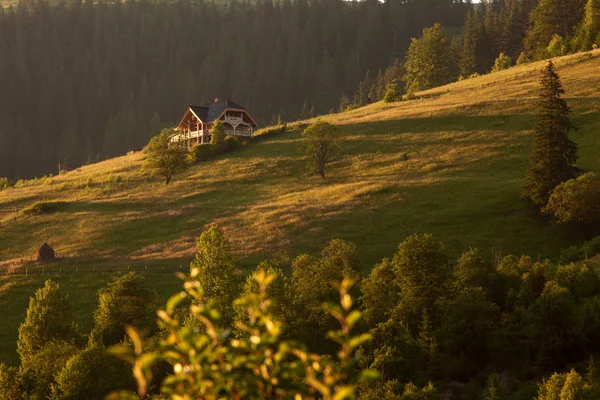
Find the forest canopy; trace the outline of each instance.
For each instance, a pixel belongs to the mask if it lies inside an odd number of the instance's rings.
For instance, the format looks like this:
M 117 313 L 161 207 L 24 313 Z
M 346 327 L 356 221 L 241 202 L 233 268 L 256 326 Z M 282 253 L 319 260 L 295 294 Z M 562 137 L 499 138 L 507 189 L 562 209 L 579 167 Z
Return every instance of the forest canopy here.
M 139 149 L 163 128 L 175 124 L 186 105 L 207 103 L 216 98 L 232 98 L 252 111 L 263 124 L 279 115 L 288 120 L 299 117 L 302 110 L 323 113 L 337 107 L 342 93 L 351 94 L 369 69 L 373 75 L 405 55 L 411 37 L 419 36 L 423 28 L 440 21 L 445 27 L 461 27 L 468 5 L 453 0 L 369 1 L 364 2 L 287 0 L 276 2 L 265 0 L 254 3 L 235 1 L 224 3 L 196 1 L 69 1 L 51 5 L 43 0 L 22 2 L 0 13 L 0 175 L 13 179 L 55 173 L 58 163 L 72 167 Z

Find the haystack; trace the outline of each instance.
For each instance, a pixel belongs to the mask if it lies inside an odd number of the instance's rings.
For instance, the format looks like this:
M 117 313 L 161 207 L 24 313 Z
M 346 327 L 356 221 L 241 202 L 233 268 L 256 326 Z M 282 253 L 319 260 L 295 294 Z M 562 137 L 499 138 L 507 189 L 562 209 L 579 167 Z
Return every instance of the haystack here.
M 37 253 L 37 261 L 51 261 L 55 260 L 55 253 L 53 249 L 46 243 L 44 243 L 39 249 Z

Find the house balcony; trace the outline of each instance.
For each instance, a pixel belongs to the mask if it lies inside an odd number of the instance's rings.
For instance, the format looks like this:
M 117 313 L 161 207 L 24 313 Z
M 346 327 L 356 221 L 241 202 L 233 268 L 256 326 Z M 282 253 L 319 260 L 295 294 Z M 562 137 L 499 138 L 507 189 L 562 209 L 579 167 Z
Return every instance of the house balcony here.
M 243 117 L 238 117 L 234 116 L 226 115 L 223 121 L 223 122 L 238 123 L 244 122 L 243 119 Z
M 189 131 L 189 132 L 186 136 L 187 139 L 198 138 L 203 136 L 208 135 L 208 131 L 202 130 L 198 130 L 194 131 Z
M 253 133 L 251 129 L 235 129 L 237 130 L 230 129 L 226 129 L 225 132 L 226 135 L 231 136 L 249 137 L 253 137 L 252 136 Z

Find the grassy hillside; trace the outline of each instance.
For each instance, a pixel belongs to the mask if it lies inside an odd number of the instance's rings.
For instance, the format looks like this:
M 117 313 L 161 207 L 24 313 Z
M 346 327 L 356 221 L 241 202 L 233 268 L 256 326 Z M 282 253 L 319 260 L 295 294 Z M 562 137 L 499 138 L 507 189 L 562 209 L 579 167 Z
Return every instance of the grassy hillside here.
M 82 270 L 107 271 L 114 267 L 153 268 L 187 265 L 193 256 L 196 236 L 210 223 L 222 224 L 243 266 L 250 266 L 276 253 L 317 252 L 331 238 L 342 238 L 357 243 L 366 270 L 384 256 L 391 256 L 399 242 L 412 233 L 433 233 L 445 242 L 448 253 L 454 257 L 474 245 L 491 256 L 513 253 L 555 258 L 562 248 L 582 239 L 559 228 L 530 210 L 520 196 L 535 118 L 539 73 L 544 63 L 535 63 L 419 93 L 419 100 L 388 105 L 379 103 L 350 112 L 323 117 L 343 128 L 345 157 L 331 167 L 326 181 L 307 172 L 300 151 L 300 131 L 291 131 L 253 144 L 209 162 L 198 164 L 167 186 L 141 170 L 142 154 L 135 153 L 78 169 L 63 175 L 29 182 L 0 193 L 0 208 L 25 207 L 43 199 L 68 202 L 54 214 L 35 215 L 0 228 L 0 271 L 15 270 L 46 240 L 66 259 L 51 265 L 52 272 Z M 574 111 L 574 121 L 582 128 L 572 136 L 580 147 L 580 168 L 600 172 L 598 132 L 600 128 L 600 50 L 589 54 L 566 57 L 557 60 L 568 100 Z M 44 277 L 4 277 L 0 282 L 0 304 L 7 322 L 0 329 L 0 358 L 14 363 L 16 329 L 23 318 L 28 299 Z M 69 274 L 58 278 L 77 301 L 77 315 L 83 332 L 90 327 L 96 289 L 104 285 L 110 274 Z M 149 274 L 149 281 L 164 296 L 178 283 L 168 274 Z M 0 221 L 12 216 L 0 213 Z

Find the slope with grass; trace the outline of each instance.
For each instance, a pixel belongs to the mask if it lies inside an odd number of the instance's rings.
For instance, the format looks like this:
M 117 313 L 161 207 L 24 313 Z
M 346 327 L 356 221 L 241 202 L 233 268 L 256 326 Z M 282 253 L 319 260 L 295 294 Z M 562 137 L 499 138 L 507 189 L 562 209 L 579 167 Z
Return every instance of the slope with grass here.
M 41 201 L 66 202 L 51 213 L 39 213 L 0 229 L 0 269 L 4 272 L 16 269 L 46 240 L 65 258 L 47 268 L 66 271 L 76 268 L 106 270 L 115 267 L 172 266 L 187 265 L 194 255 L 195 239 L 211 222 L 223 225 L 242 266 L 250 266 L 276 253 L 317 252 L 331 238 L 342 238 L 357 243 L 365 269 L 394 252 L 399 243 L 409 234 L 431 232 L 444 241 L 449 255 L 455 257 L 473 245 L 490 255 L 522 254 L 555 258 L 562 248 L 583 240 L 574 233 L 562 230 L 530 210 L 520 195 L 535 118 L 539 73 L 544 63 L 534 63 L 419 93 L 416 100 L 392 104 L 379 103 L 345 113 L 322 117 L 343 128 L 345 157 L 331 166 L 326 181 L 309 173 L 302 158 L 300 130 L 293 130 L 264 139 L 211 161 L 199 163 L 167 185 L 141 169 L 143 156 L 139 152 L 84 167 L 62 175 L 23 183 L 0 193 L 0 208 L 25 207 Z M 571 135 L 580 147 L 580 168 L 599 173 L 600 83 L 600 51 L 556 59 L 576 125 L 582 128 Z M 0 329 L 0 359 L 13 351 L 17 325 L 24 315 L 27 300 L 43 277 L 5 277 L 0 288 L 0 305 L 11 304 L 9 324 Z M 61 277 L 62 284 L 87 303 L 79 315 L 83 328 L 88 325 L 95 296 L 91 291 L 80 297 L 79 292 L 97 286 L 99 275 L 77 277 Z M 159 291 L 178 283 L 157 277 L 153 284 Z

